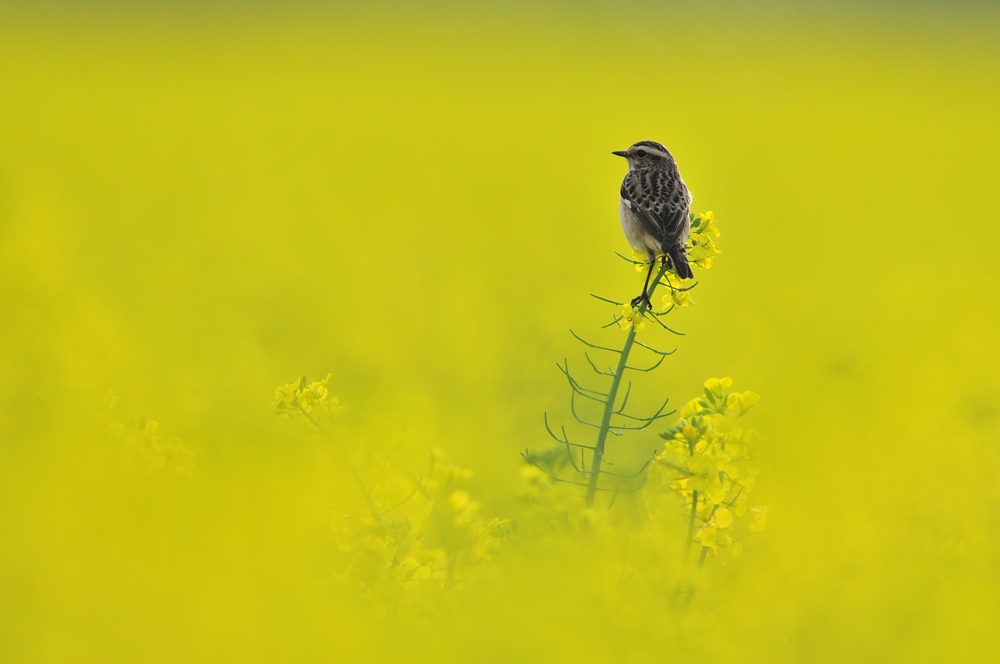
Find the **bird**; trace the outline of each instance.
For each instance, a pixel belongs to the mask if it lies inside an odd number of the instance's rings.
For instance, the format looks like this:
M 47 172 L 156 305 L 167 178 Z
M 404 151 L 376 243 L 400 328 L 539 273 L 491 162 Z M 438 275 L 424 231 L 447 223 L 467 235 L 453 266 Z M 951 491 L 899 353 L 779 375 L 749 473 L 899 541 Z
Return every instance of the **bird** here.
M 658 256 L 667 257 L 678 276 L 683 279 L 694 278 L 689 264 L 685 244 L 691 230 L 689 213 L 692 197 L 681 176 L 674 157 L 662 144 L 654 141 L 641 141 L 622 151 L 612 151 L 614 155 L 627 158 L 629 169 L 620 188 L 620 218 L 625 237 L 634 251 L 648 255 L 651 264 L 642 293 L 631 301 L 633 307 L 644 301 L 649 307 L 648 286 Z

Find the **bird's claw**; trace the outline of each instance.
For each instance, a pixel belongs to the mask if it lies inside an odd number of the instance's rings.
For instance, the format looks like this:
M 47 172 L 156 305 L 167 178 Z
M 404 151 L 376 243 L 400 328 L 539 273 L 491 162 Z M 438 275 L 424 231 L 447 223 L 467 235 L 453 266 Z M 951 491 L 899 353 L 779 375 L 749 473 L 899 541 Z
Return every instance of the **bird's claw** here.
M 631 305 L 633 308 L 639 306 L 642 302 L 646 303 L 648 308 L 652 307 L 647 293 L 644 293 L 636 297 L 631 300 Z

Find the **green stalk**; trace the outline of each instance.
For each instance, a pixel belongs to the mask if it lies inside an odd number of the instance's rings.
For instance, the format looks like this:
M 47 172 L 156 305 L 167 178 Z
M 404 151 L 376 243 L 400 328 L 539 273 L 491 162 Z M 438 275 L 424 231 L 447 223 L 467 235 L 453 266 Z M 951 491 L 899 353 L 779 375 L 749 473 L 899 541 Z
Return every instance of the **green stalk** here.
M 594 449 L 585 502 L 587 508 L 592 507 L 596 497 L 606 439 L 609 432 L 617 394 L 637 332 L 633 324 L 626 338 L 607 398 L 596 444 Z M 668 267 L 663 263 L 651 283 L 647 292 L 650 298 L 666 271 Z M 647 302 L 643 301 L 638 308 L 639 315 L 644 315 L 648 308 Z
M 697 507 L 699 495 L 697 491 L 692 491 L 692 504 L 688 528 L 687 540 L 685 547 L 684 565 L 686 570 L 689 566 L 691 549 L 693 545 L 694 529 L 697 516 Z
M 343 459 L 348 467 L 359 486 L 363 494 L 374 520 L 383 526 L 384 524 L 381 514 L 377 508 L 370 491 L 364 481 L 360 473 L 347 456 L 345 451 Z M 332 443 L 336 443 L 332 435 L 327 431 L 307 412 L 299 405 L 299 410 L 309 421 L 321 433 Z
M 692 503 L 687 533 L 687 537 L 684 546 L 684 552 L 683 575 L 678 582 L 674 595 L 674 601 L 679 603 L 682 593 L 689 592 L 688 598 L 685 603 L 685 608 L 693 594 L 693 584 L 691 579 L 692 575 L 690 569 L 690 555 L 694 540 L 694 529 L 697 516 L 697 507 L 699 499 L 699 491 L 692 491 Z

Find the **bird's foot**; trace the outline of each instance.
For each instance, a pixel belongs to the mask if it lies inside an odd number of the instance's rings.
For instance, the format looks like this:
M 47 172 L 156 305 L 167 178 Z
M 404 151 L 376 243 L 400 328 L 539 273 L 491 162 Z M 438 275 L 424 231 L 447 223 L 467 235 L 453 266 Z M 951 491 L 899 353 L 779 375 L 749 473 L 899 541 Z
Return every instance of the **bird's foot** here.
M 631 300 L 631 305 L 633 308 L 639 306 L 643 302 L 647 303 L 647 308 L 651 308 L 651 303 L 649 299 L 648 294 L 644 292 L 644 293 L 636 297 Z

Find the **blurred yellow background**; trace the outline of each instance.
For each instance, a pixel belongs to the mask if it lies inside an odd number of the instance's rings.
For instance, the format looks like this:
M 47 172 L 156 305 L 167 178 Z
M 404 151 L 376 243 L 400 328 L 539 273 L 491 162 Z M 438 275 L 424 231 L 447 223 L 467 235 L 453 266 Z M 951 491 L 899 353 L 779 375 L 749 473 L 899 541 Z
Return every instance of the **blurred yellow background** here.
M 996 650 L 1000 606 L 1000 418 L 997 182 L 1000 177 L 1000 14 L 986 5 L 873 7 L 861 2 L 844 5 L 494 5 L 237 6 L 78 4 L 0 8 L 0 656 L 4 662 L 135 661 L 664 661 L 672 658 L 774 662 L 981 661 Z M 553 363 L 585 361 L 568 327 L 619 344 L 621 330 L 596 331 L 610 314 L 589 292 L 623 300 L 636 295 L 639 276 L 612 253 L 627 250 L 616 212 L 624 164 L 609 153 L 644 139 L 660 140 L 673 151 L 699 211 L 715 211 L 723 252 L 672 324 L 688 334 L 675 338 L 647 327 L 648 338 L 679 351 L 644 381 L 636 405 L 688 401 L 710 376 L 727 376 L 764 397 L 754 425 L 764 436 L 765 463 L 754 497 L 770 505 L 770 523 L 703 599 L 717 625 L 680 643 L 658 637 L 668 626 L 599 600 L 565 559 L 511 559 L 505 580 L 471 592 L 454 616 L 386 627 L 326 585 L 334 544 L 327 513 L 358 498 L 335 447 L 287 436 L 268 407 L 275 387 L 300 375 L 332 375 L 343 439 L 355 450 L 391 450 L 417 473 L 432 446 L 475 473 L 470 485 L 488 515 L 516 515 L 521 449 L 546 444 L 542 412 L 563 423 L 569 418 L 565 380 Z M 208 479 L 189 486 L 127 471 L 106 433 L 109 420 L 146 417 L 191 449 Z M 622 453 L 640 459 L 659 439 L 639 434 Z M 109 389 L 122 398 L 110 415 L 97 402 Z

